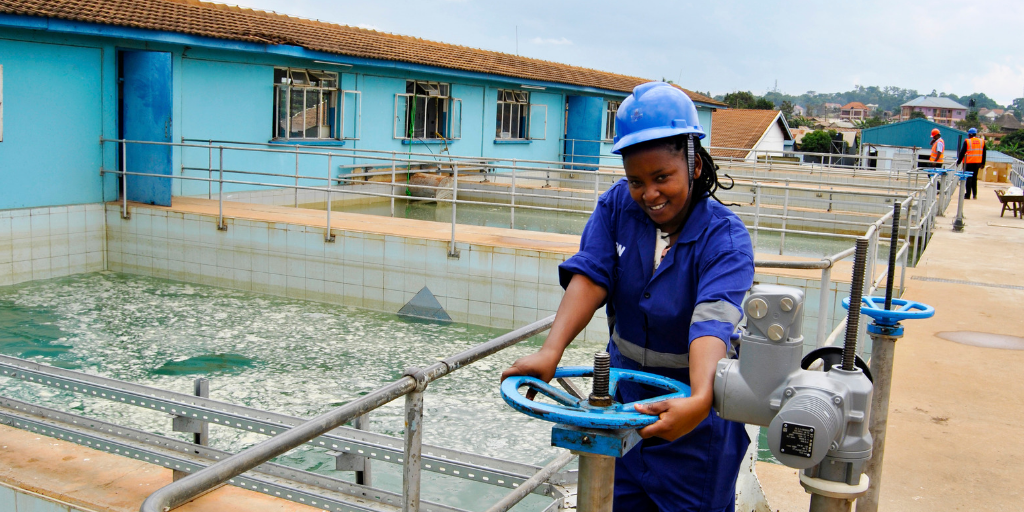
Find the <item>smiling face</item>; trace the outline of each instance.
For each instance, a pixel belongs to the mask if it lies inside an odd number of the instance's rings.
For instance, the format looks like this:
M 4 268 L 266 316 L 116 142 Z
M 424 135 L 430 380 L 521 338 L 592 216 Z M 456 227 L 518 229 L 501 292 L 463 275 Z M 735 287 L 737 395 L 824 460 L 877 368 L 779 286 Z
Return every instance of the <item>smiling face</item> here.
M 662 145 L 635 151 L 625 155 L 623 161 L 631 197 L 663 232 L 676 232 L 684 222 L 689 211 L 690 187 L 685 153 L 673 150 L 670 146 Z M 696 158 L 695 179 L 701 175 L 701 158 Z

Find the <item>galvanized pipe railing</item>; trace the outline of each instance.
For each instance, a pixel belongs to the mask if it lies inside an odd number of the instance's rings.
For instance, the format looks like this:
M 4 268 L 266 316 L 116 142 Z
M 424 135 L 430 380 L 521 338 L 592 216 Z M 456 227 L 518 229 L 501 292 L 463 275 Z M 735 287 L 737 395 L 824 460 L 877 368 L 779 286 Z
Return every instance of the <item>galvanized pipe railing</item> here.
M 417 428 L 422 420 L 422 392 L 429 383 L 465 366 L 525 340 L 550 328 L 554 319 L 553 315 L 444 359 L 424 369 L 412 368 L 401 378 L 343 406 L 328 412 L 162 488 L 147 497 L 140 508 L 141 512 L 166 512 L 273 458 L 283 454 L 357 417 L 367 413 L 402 396 L 419 393 L 419 401 L 415 397 L 408 400 L 413 405 L 406 408 L 406 455 L 403 462 L 405 466 L 403 483 L 405 511 L 418 511 L 419 492 L 418 471 L 421 428 Z M 415 462 L 416 470 L 409 469 Z
M 324 181 L 329 184 L 333 181 L 346 181 L 352 177 L 335 179 L 330 176 L 330 161 L 335 152 L 301 151 L 297 147 L 286 149 L 266 149 L 246 147 L 231 147 L 222 145 L 217 146 L 219 156 L 218 175 L 217 180 L 220 192 L 218 198 L 219 209 L 218 224 L 222 230 L 226 228 L 223 219 L 224 184 L 236 184 L 275 187 L 283 187 L 279 184 L 237 179 L 223 179 L 223 173 L 230 173 L 259 176 L 294 178 L 298 184 L 300 179 Z M 256 171 L 242 171 L 224 168 L 223 153 L 225 149 L 234 150 L 288 154 L 301 155 L 318 155 L 326 158 L 329 166 L 328 177 L 308 176 Z M 396 161 L 393 156 L 367 157 L 379 160 L 386 160 L 392 167 L 389 173 L 392 179 L 392 193 L 385 193 L 348 189 L 343 192 L 349 194 L 387 198 L 392 202 L 397 196 L 393 190 Z M 590 197 L 559 197 L 558 200 L 577 201 L 583 206 L 595 199 L 601 190 L 600 176 L 604 175 L 614 178 L 621 176 L 620 172 L 592 171 L 594 191 Z M 763 227 L 759 225 L 757 213 L 755 211 L 754 235 L 756 241 L 758 231 L 763 231 L 811 235 L 822 235 L 818 232 Z M 539 206 L 517 203 L 512 199 L 510 207 L 544 211 L 579 213 L 582 211 L 572 208 Z M 201 181 L 208 181 L 212 178 L 185 176 L 168 176 L 145 173 L 127 172 L 124 166 L 119 174 L 123 177 L 127 175 L 148 176 Z M 519 166 L 520 159 L 513 159 L 512 164 L 513 173 L 520 171 L 535 171 L 576 172 L 580 171 L 573 170 L 532 167 L 523 168 Z M 298 201 L 298 190 L 322 191 L 329 199 L 334 188 L 298 185 L 286 186 L 296 191 L 296 205 Z M 453 204 L 469 204 L 492 206 L 496 203 L 485 201 L 460 200 L 453 194 L 453 199 L 432 199 L 439 202 Z M 209 149 L 209 145 L 144 142 L 116 140 L 123 146 L 130 142 L 134 143 L 189 147 Z M 832 194 L 847 194 L 860 197 L 888 197 L 887 195 L 853 190 L 832 192 Z M 789 191 L 786 187 L 768 184 L 759 184 L 765 189 Z M 451 190 L 450 188 L 425 185 L 416 185 L 423 190 Z M 543 194 L 521 193 L 520 197 L 552 198 Z M 452 169 L 455 179 L 459 178 L 459 164 L 453 164 Z M 838 238 L 852 238 L 854 235 L 832 234 L 824 234 Z M 797 216 L 782 216 L 793 221 L 808 220 Z M 408 161 L 436 164 L 433 160 L 410 160 Z M 845 202 L 833 198 L 828 201 L 833 205 Z M 452 243 L 455 237 L 455 221 L 453 216 Z M 122 204 L 123 214 L 127 214 L 127 201 Z M 764 218 L 781 218 L 773 214 L 764 214 Z M 325 241 L 330 239 L 330 225 L 325 235 Z M 328 208 L 328 222 L 330 222 L 330 208 Z M 540 175 L 531 178 L 540 181 Z M 584 183 L 590 180 L 576 180 Z M 500 192 L 494 195 L 508 195 Z M 750 214 L 739 212 L 741 216 Z M 857 204 L 854 200 L 848 204 Z M 836 221 L 843 224 L 848 221 Z M 450 252 L 454 251 L 454 244 Z

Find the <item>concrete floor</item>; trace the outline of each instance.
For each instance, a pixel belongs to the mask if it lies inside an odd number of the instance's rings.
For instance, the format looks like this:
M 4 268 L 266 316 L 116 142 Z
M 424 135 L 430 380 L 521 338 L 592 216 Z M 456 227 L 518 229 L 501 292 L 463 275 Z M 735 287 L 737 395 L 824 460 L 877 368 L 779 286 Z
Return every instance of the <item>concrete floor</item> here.
M 879 511 L 1024 511 L 1024 397 L 1024 350 L 987 348 L 956 343 L 938 337 L 943 332 L 970 331 L 1019 337 L 1024 334 L 1024 219 L 1014 218 L 1009 211 L 1003 218 L 994 191 L 1006 184 L 979 183 L 979 199 L 965 201 L 966 231 L 953 233 L 950 227 L 956 212 L 955 200 L 944 218 L 938 219 L 936 233 L 917 268 L 908 270 L 906 298 L 935 306 L 936 314 L 932 319 L 905 322 L 906 334 L 896 345 L 887 442 L 881 486 Z M 795 469 L 761 463 L 756 468 L 773 512 L 808 511 L 809 498 L 799 485 Z M 914 277 L 969 281 L 970 285 L 919 280 Z M 1019 289 L 982 285 L 1015 286 Z

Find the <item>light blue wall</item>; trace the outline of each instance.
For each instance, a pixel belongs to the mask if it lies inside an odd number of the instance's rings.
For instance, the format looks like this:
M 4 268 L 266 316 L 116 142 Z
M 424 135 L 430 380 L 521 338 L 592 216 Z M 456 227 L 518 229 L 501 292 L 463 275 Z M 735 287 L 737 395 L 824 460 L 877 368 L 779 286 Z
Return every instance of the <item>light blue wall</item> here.
M 267 46 L 260 51 L 240 43 L 199 41 L 192 47 L 187 35 L 164 35 L 147 42 L 148 31 L 121 35 L 126 29 L 95 26 L 86 31 L 94 35 L 51 31 L 62 22 L 42 20 L 39 31 L 10 27 L 12 21 L 38 19 L 7 16 L 0 18 L 6 26 L 0 44 L 0 58 L 5 70 L 5 139 L 0 145 L 0 167 L 4 186 L 0 190 L 0 209 L 93 202 L 117 199 L 117 176 L 98 177 L 100 169 L 119 170 L 118 148 L 113 144 L 99 145 L 100 137 L 118 139 L 117 50 L 140 49 L 172 52 L 173 104 L 172 140 L 193 139 L 249 142 L 260 148 L 291 149 L 295 146 L 272 146 L 273 67 L 304 67 L 339 72 L 344 89 L 361 91 L 360 139 L 332 143 L 336 147 L 379 150 L 399 155 L 411 152 L 437 155 L 443 149 L 440 143 L 412 144 L 394 138 L 395 94 L 405 92 L 406 79 L 431 80 L 452 83 L 452 95 L 462 100 L 462 139 L 450 142 L 450 154 L 492 158 L 558 161 L 561 155 L 565 105 L 570 94 L 586 106 L 587 139 L 603 137 L 603 117 L 608 97 L 586 88 L 544 84 L 545 90 L 531 89 L 531 103 L 547 105 L 545 139 L 511 144 L 494 140 L 498 88 L 520 89 L 521 80 L 449 70 L 426 70 L 421 66 L 375 61 L 362 62 L 350 68 L 316 63 L 300 49 L 289 52 Z M 225 149 L 223 169 L 289 175 L 277 177 L 226 174 L 224 178 L 285 184 L 294 183 L 295 154 L 260 155 Z M 207 178 L 207 168 L 219 169 L 218 152 L 195 148 L 176 148 L 171 156 L 174 175 Z M 326 156 L 299 156 L 300 175 L 320 177 L 329 174 Z M 174 195 L 202 195 L 218 188 L 205 182 L 175 180 Z M 368 158 L 336 157 L 330 163 L 336 176 L 339 164 L 388 165 Z M 252 189 L 251 185 L 227 185 L 225 191 Z M 323 180 L 302 180 L 305 185 L 323 185 Z M 81 26 L 69 25 L 60 30 L 81 31 Z M 119 37 L 103 37 L 103 33 L 115 33 Z M 596 152 L 610 150 L 599 144 Z
M 99 142 L 103 127 L 103 113 L 107 106 L 101 78 L 105 62 L 103 49 L 24 42 L 0 38 L 0 61 L 4 72 L 3 140 L 0 144 L 0 209 L 9 209 L 97 202 L 102 200 L 102 189 L 99 174 L 102 158 Z

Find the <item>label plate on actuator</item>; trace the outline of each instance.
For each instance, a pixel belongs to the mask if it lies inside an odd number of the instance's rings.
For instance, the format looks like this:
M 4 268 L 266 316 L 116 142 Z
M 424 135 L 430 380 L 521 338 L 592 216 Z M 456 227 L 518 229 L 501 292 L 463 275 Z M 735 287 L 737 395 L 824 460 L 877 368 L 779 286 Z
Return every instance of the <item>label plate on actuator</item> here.
M 814 428 L 809 426 L 802 425 L 784 422 L 782 426 L 780 445 L 780 452 L 789 455 L 798 456 L 810 459 L 813 446 L 814 434 Z

